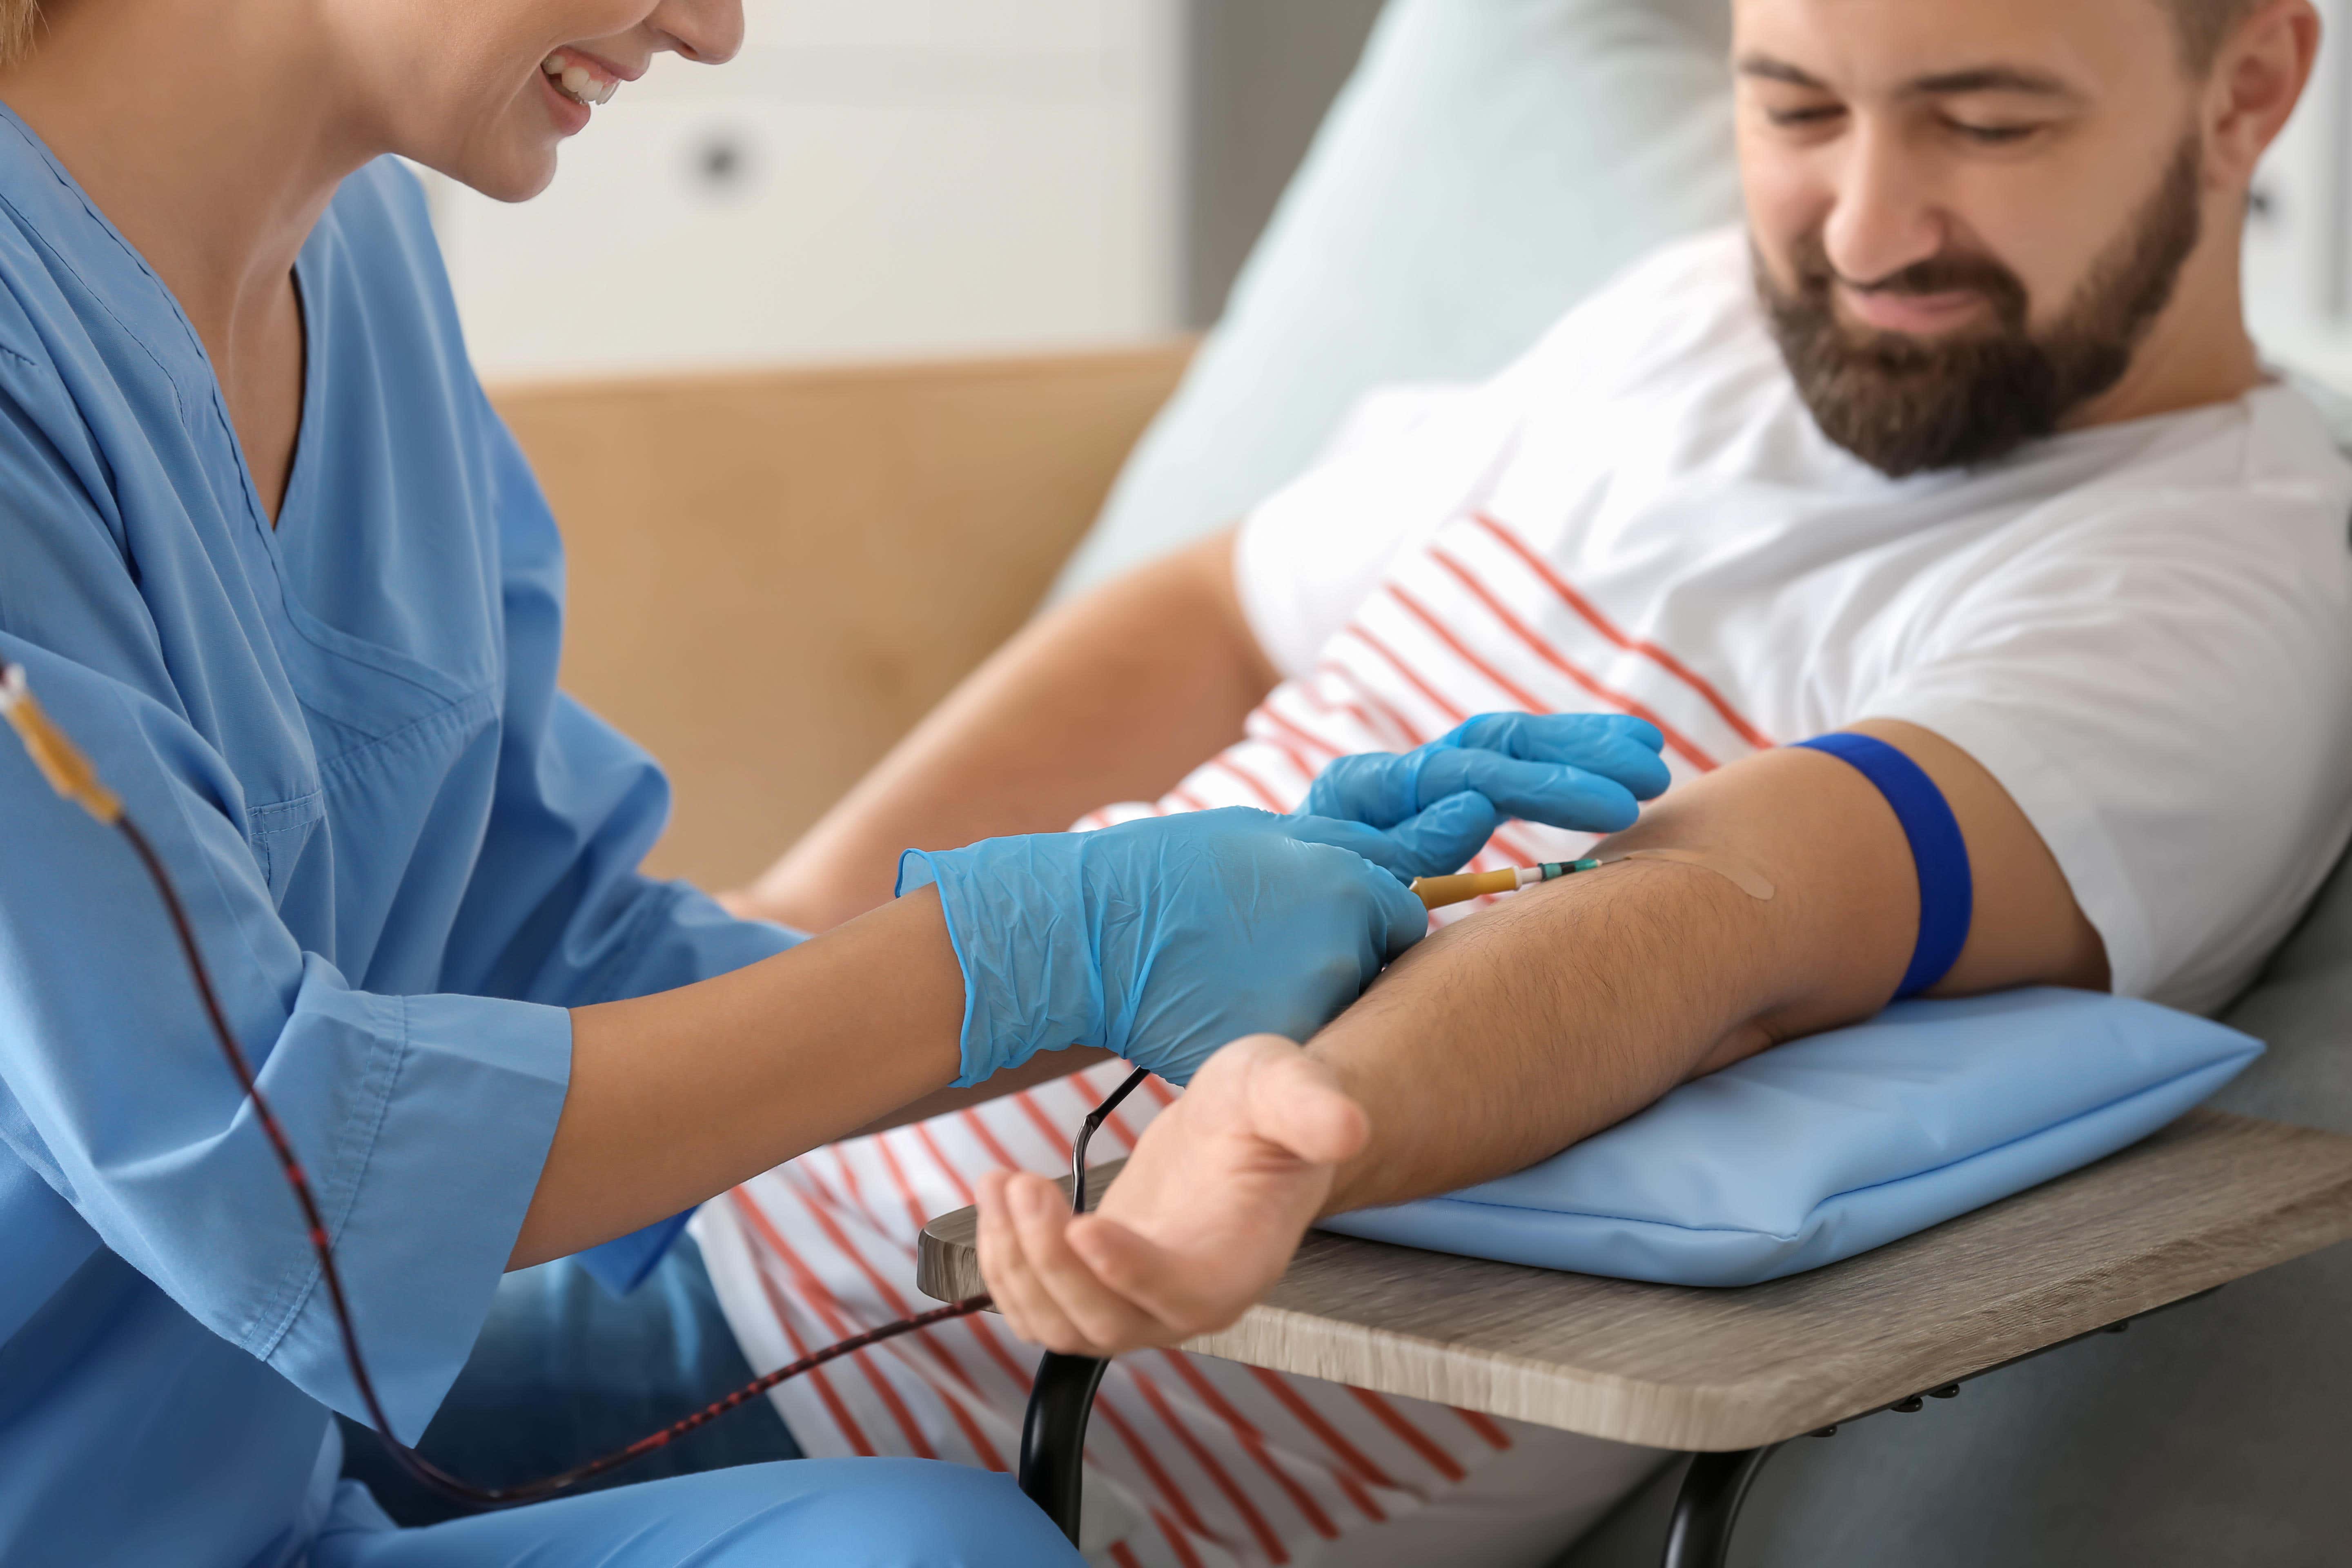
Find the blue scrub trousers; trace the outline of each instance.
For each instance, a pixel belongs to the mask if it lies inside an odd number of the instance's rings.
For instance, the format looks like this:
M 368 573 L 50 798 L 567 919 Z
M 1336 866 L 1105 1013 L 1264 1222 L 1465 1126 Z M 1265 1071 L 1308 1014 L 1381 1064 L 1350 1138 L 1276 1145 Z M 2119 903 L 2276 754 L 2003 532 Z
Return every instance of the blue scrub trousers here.
M 749 1383 L 754 1374 L 737 1347 L 693 1240 L 682 1235 L 653 1271 L 627 1296 L 614 1297 L 572 1258 L 511 1273 L 502 1279 L 473 1351 L 420 1443 L 420 1451 L 451 1472 L 481 1485 L 510 1485 L 551 1475 L 625 1446 Z M 582 1493 L 747 1464 L 798 1459 L 802 1454 L 772 1404 L 762 1398 L 580 1489 Z M 390 1458 L 373 1431 L 346 1420 L 344 1476 L 364 1482 L 391 1519 L 406 1527 L 466 1517 L 470 1510 L 415 1481 Z
M 591 1564 L 598 1568 L 731 1568 L 731 1564 L 1024 1568 L 1080 1562 L 1059 1533 L 1004 1476 L 923 1460 L 804 1460 L 774 1407 L 762 1399 L 557 1501 L 498 1513 L 472 1515 L 408 1479 L 367 1429 L 345 1422 L 345 1477 L 365 1482 L 383 1510 L 346 1509 L 314 1547 L 309 1568 L 498 1568 Z M 473 1353 L 423 1439 L 421 1450 L 455 1473 L 485 1485 L 510 1484 L 557 1472 L 630 1442 L 749 1382 L 753 1374 L 737 1349 L 692 1240 L 683 1237 L 637 1289 L 615 1299 L 570 1258 L 511 1274 L 503 1280 Z
M 413 1530 L 331 1527 L 313 1544 L 307 1568 L 1082 1568 L 1085 1560 L 1007 1476 L 934 1460 L 865 1458 L 757 1465 L 662 1480 Z

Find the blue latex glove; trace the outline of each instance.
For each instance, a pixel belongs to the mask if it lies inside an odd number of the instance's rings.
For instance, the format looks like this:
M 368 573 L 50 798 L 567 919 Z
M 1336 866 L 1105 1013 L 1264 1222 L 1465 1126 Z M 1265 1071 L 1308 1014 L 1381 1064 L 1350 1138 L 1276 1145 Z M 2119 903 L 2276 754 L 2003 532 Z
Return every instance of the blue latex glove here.
M 1471 718 L 1438 740 L 1405 753 L 1370 753 L 1337 759 L 1318 777 L 1301 807 L 1301 815 L 1365 825 L 1381 832 L 1356 840 L 1335 837 L 1407 879 L 1452 873 L 1471 858 L 1505 817 L 1596 834 L 1621 831 L 1637 820 L 1638 802 L 1660 795 L 1670 783 L 1660 731 L 1646 721 L 1625 715 L 1493 713 Z
M 1427 932 L 1427 911 L 1395 876 L 1332 841 L 1363 835 L 1363 826 L 1232 808 L 1125 823 L 1094 832 L 996 838 L 947 852 L 907 851 L 900 863 L 899 893 L 936 883 L 966 986 L 961 1086 L 977 1083 L 1043 1049 L 1094 1045 L 1182 1084 L 1213 1051 L 1239 1036 L 1264 1030 L 1302 1041 L 1359 995 L 1384 965 Z

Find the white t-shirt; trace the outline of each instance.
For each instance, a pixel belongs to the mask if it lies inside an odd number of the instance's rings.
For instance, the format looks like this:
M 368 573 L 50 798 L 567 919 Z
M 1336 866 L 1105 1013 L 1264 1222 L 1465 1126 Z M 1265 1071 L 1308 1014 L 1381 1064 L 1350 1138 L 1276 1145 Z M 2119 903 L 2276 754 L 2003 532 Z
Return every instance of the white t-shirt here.
M 1265 504 L 1242 532 L 1239 584 L 1256 634 L 1287 678 L 1248 721 L 1248 733 L 1158 803 L 1106 808 L 1088 822 L 1232 803 L 1290 809 L 1332 755 L 1413 746 L 1475 710 L 1625 710 L 1663 723 L 1678 775 L 1874 716 L 1913 720 L 1956 740 L 2000 779 L 2042 833 L 2105 942 L 2117 989 L 2204 1010 L 2228 998 L 2284 931 L 2347 839 L 2352 739 L 2352 478 L 2310 407 L 2275 386 L 2226 406 L 2060 437 L 1983 471 L 1890 482 L 1824 441 L 1801 405 L 1759 319 L 1737 234 L 1662 252 L 1574 313 L 1525 360 L 1487 386 L 1432 400 L 1416 426 L 1394 405 L 1360 432 L 1366 443 Z M 1089 1548 L 1128 1568 L 1355 1561 L 1387 1523 L 1469 1495 L 1507 1454 L 1603 1499 L 1651 1461 L 1642 1451 L 1177 1352 L 1120 1359 L 1108 1376 L 1088 1446 Z M 981 1171 L 1067 1169 L 1069 1128 L 1125 1071 L 1117 1067 L 806 1154 L 701 1210 L 696 1227 L 730 1324 L 761 1370 L 913 1309 L 917 1233 L 925 1216 L 968 1204 Z M 901 1339 L 782 1386 L 772 1395 L 811 1454 L 921 1454 L 1004 1469 L 1016 1451 L 1034 1356 L 977 1316 Z M 1479 858 L 1486 866 L 1561 858 L 1590 840 L 1513 823 Z M 1125 1153 L 1172 1094 L 1155 1081 L 1109 1121 L 1097 1152 Z
M 1260 507 L 1240 533 L 1237 585 L 1255 635 L 1287 679 L 1251 721 L 1252 739 L 1195 774 L 1168 805 L 1294 802 L 1324 758 L 1441 733 L 1458 713 L 1508 708 L 1640 711 L 1667 729 L 1670 762 L 1685 773 L 1874 717 L 1912 721 L 1954 741 L 1995 775 L 2038 828 L 2105 944 L 2116 992 L 2210 1011 L 2242 986 L 2306 902 L 2352 833 L 2352 471 L 2303 397 L 2273 384 L 2227 405 L 2066 434 L 1983 468 L 1891 480 L 1826 440 L 1788 376 L 1754 297 L 1743 236 L 1716 233 L 1659 252 L 1572 312 L 1526 357 L 1485 387 L 1449 399 L 1412 432 L 1326 464 Z M 1521 825 L 1499 849 L 1512 859 L 1562 841 Z

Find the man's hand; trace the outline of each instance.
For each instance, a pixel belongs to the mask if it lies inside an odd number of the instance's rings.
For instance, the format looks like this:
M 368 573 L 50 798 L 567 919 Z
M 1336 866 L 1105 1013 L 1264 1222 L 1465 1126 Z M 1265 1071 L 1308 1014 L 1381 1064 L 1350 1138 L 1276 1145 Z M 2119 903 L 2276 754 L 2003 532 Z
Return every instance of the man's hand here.
M 1016 1327 L 1052 1346 L 1088 1353 L 1176 1341 L 1229 1323 L 1279 1272 L 1317 1214 L 1405 1202 L 1517 1171 L 1635 1112 L 1678 1084 L 1786 1039 L 1865 1017 L 1885 1003 L 1909 959 L 1918 921 L 1916 876 L 1904 830 L 1882 795 L 1853 768 L 1816 752 L 1786 748 L 1759 753 L 1676 788 L 1612 847 L 1678 847 L 1752 865 L 1778 889 L 1769 901 L 1700 867 L 1640 859 L 1531 889 L 1422 942 L 1301 1054 L 1263 1037 L 1236 1043 L 1210 1059 L 1186 1098 L 1154 1121 L 1096 1221 L 1070 1223 L 1053 1186 L 1033 1177 L 984 1195 L 982 1263 Z M 1906 751 L 1937 784 L 1963 830 L 1975 887 L 1975 921 L 1958 963 L 1934 994 L 1960 995 L 2035 983 L 2105 988 L 2105 950 L 2038 833 L 1992 777 L 1948 740 L 1889 721 L 1855 726 Z
M 1330 1191 L 1335 1165 L 1355 1155 L 1369 1138 L 1369 1121 L 1326 1068 L 1278 1036 L 1254 1036 L 1229 1044 L 1208 1060 L 1182 1098 L 1153 1121 L 1096 1214 L 1074 1219 L 1058 1186 L 1040 1175 L 992 1172 L 981 1182 L 978 1253 L 984 1277 L 1009 1325 L 1024 1338 L 1061 1352 L 1102 1357 L 1145 1346 L 1170 1345 L 1229 1325 L 1278 1278 Z

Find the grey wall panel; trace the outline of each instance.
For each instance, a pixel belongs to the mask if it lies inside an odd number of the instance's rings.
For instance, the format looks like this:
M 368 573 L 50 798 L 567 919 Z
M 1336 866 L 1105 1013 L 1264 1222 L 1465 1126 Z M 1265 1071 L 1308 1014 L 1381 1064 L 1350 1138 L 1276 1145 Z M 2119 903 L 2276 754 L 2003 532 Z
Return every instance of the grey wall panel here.
M 1192 0 L 1189 19 L 1187 245 L 1183 275 L 1183 308 L 1189 323 L 1205 326 L 1215 320 L 1235 276 L 1337 92 L 1354 66 L 1382 0 Z

